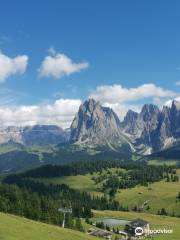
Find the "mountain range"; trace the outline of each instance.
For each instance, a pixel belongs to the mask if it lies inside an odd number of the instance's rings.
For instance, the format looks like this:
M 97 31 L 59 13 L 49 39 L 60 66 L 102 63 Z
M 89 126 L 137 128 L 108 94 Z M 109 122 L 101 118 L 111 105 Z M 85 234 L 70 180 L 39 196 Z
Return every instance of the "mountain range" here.
M 99 147 L 110 149 L 112 151 L 118 151 L 125 146 L 130 150 L 128 151 L 136 152 L 143 155 L 147 155 L 162 150 L 167 149 L 178 144 L 180 139 L 180 102 L 174 100 L 170 105 L 164 107 L 160 110 L 156 105 L 150 104 L 144 104 L 140 113 L 135 112 L 131 110 L 128 111 L 122 122 L 120 120 L 114 111 L 110 108 L 102 106 L 101 104 L 93 99 L 88 99 L 79 108 L 79 110 L 72 123 L 70 129 L 64 130 L 58 126 L 54 125 L 39 125 L 23 127 L 10 126 L 8 127 L 1 127 L 0 132 L 0 144 L 11 142 L 19 143 L 25 146 L 40 145 L 42 146 L 47 145 L 65 144 L 77 146 L 81 148 L 91 149 Z
M 19 143 L 26 146 L 35 145 L 40 145 L 40 146 L 44 145 L 53 144 L 57 144 L 68 141 L 69 136 L 69 132 L 68 131 L 64 131 L 61 127 L 54 125 L 35 125 L 33 126 L 19 127 L 15 126 L 1 127 L 0 130 L 0 144 L 4 143 L 11 142 Z
M 148 104 L 144 105 L 140 113 L 137 113 L 132 111 L 128 111 L 121 125 L 124 133 L 129 135 L 137 151 L 139 151 L 144 154 L 148 154 L 165 149 L 173 146 L 179 142 L 180 138 L 180 102 L 173 100 L 170 106 L 163 106 L 161 111 L 157 106 L 152 104 Z

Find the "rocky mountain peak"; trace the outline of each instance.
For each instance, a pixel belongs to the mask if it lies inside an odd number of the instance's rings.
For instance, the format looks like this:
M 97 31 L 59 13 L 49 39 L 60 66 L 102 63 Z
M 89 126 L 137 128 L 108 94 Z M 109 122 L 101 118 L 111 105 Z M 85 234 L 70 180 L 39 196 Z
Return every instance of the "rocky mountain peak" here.
M 145 104 L 142 108 L 140 115 L 140 119 L 141 117 L 144 121 L 148 121 L 151 120 L 154 115 L 158 115 L 160 112 L 159 108 L 155 105 L 153 104 Z
M 137 112 L 130 110 L 129 109 L 124 119 L 124 121 L 133 121 L 137 119 L 139 114 Z
M 87 100 L 82 104 L 81 104 L 80 108 L 83 108 L 87 110 L 85 111 L 93 112 L 94 111 L 96 107 L 100 107 L 100 103 L 91 98 L 88 100 Z
M 79 110 L 74 119 L 71 126 L 71 131 L 70 142 L 73 143 L 78 143 L 94 145 L 106 145 L 108 141 L 108 143 L 116 144 L 120 142 L 124 141 L 120 128 L 120 122 L 117 116 L 111 108 L 101 106 L 99 102 L 96 102 L 94 99 L 90 99 L 86 101 L 80 106 Z
M 138 113 L 131 110 L 128 110 L 127 114 L 126 114 L 122 123 L 121 122 L 121 126 L 124 132 L 134 135 L 136 135 L 138 131 L 137 124 L 137 120 L 139 116 L 139 114 Z

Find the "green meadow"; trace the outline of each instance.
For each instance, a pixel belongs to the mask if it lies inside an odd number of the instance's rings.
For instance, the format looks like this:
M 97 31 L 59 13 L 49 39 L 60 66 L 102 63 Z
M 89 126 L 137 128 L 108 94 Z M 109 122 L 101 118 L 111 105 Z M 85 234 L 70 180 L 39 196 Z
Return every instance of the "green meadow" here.
M 85 191 L 91 194 L 96 195 L 102 195 L 103 193 L 98 190 L 98 186 L 96 185 L 92 179 L 92 176 L 89 174 L 85 175 L 69 176 L 55 178 L 39 179 L 39 180 L 44 182 L 45 183 L 61 184 L 65 184 L 74 189 L 80 190 L 81 191 Z
M 145 206 L 144 211 L 146 211 L 150 213 L 154 213 L 156 214 L 160 209 L 165 208 L 169 215 L 170 214 L 180 215 L 180 201 L 178 201 L 176 197 L 180 191 L 180 181 L 176 182 L 169 182 L 161 181 L 149 185 L 148 187 L 140 186 L 130 189 L 124 189 L 119 191 L 116 195 L 116 199 L 120 201 L 121 202 L 123 206 L 128 206 L 130 209 L 136 206 L 140 207 L 145 201 L 149 202 L 146 204 L 150 207 L 147 211 Z M 180 178 L 180 170 L 177 171 L 177 172 Z
M 95 240 L 100 238 L 98 238 L 92 237 L 85 233 L 83 233 L 76 231 L 68 229 L 63 229 L 59 227 L 34 221 L 8 214 L 0 213 L 0 240 Z

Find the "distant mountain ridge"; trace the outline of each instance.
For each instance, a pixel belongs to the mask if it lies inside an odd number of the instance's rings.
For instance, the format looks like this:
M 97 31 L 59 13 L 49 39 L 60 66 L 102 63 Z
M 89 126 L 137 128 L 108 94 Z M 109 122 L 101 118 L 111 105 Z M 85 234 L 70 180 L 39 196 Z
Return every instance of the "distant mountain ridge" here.
M 94 148 L 99 147 L 108 148 L 112 151 L 120 151 L 121 148 L 125 146 L 128 151 L 135 152 L 146 155 L 171 147 L 180 142 L 180 102 L 174 100 L 168 106 L 164 105 L 161 111 L 155 104 L 144 104 L 140 113 L 135 112 L 131 110 L 128 111 L 123 121 L 120 121 L 115 112 L 110 108 L 104 107 L 98 102 L 93 99 L 88 99 L 79 108 L 79 110 L 74 119 L 69 130 L 64 130 L 58 126 L 54 125 L 38 125 L 26 127 L 0 127 L 0 143 L 16 142 L 26 146 L 36 145 L 65 144 L 74 145 L 87 148 Z
M 174 100 L 170 106 L 163 106 L 163 109 L 161 110 L 155 105 L 152 104 L 144 105 L 140 113 L 136 113 L 130 110 L 125 117 L 123 122 L 121 123 L 124 133 L 129 135 L 133 141 L 135 148 L 145 154 L 149 154 L 153 152 L 165 149 L 172 146 L 180 140 L 180 102 Z
M 33 125 L 35 126 L 17 127 L 16 126 L 2 127 L 0 129 L 0 144 L 11 142 L 19 143 L 25 145 L 41 145 L 56 144 L 68 141 L 69 137 L 69 132 L 64 130 L 58 126 L 54 125 Z

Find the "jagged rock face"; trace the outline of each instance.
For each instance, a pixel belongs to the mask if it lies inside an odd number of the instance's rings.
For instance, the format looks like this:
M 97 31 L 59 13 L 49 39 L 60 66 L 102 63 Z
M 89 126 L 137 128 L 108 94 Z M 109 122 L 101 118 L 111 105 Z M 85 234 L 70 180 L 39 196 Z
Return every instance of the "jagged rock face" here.
M 41 145 L 56 144 L 68 141 L 68 135 L 64 130 L 57 126 L 51 125 L 34 125 L 36 126 L 20 127 L 9 127 L 1 128 L 0 131 L 0 143 L 5 143 L 10 141 L 23 144 L 26 145 Z
M 164 106 L 162 111 L 161 116 L 159 136 L 159 142 L 163 143 L 161 144 L 162 148 L 163 146 L 167 147 L 173 143 L 180 139 L 180 103 L 176 101 L 173 101 L 171 106 L 170 107 Z
M 174 101 L 173 101 L 171 109 L 171 114 L 170 112 L 171 119 L 170 117 L 171 126 L 172 136 L 175 138 L 180 138 L 180 102 Z
M 134 135 L 135 138 L 148 138 L 148 136 L 153 130 L 157 128 L 160 111 L 157 106 L 151 104 L 149 104 L 144 105 L 139 115 L 138 113 L 137 113 L 130 110 L 127 113 L 122 124 L 120 125 L 123 127 L 123 131 L 124 131 L 132 135 Z
M 133 142 L 134 146 L 138 152 L 145 154 L 149 154 L 152 150 L 153 149 L 157 147 L 157 139 L 156 141 L 154 140 L 158 137 L 157 130 L 159 123 L 160 111 L 157 106 L 156 106 L 152 104 L 148 104 L 144 105 L 140 113 L 136 113 L 132 111 L 128 111 L 126 115 L 122 124 L 123 130 L 126 134 L 131 135 L 129 136 Z
M 148 104 L 144 105 L 138 119 L 138 125 L 139 129 L 141 129 L 142 133 L 141 131 L 140 141 L 143 143 L 153 147 L 154 143 L 152 139 L 156 137 L 156 130 L 158 127 L 159 121 L 160 111 L 157 106 L 151 104 L 147 105 Z
M 144 125 L 150 126 L 155 124 L 156 127 L 156 124 L 157 118 L 160 112 L 159 108 L 155 105 L 151 104 L 145 104 L 143 107 L 139 116 L 141 120 L 145 123 L 147 123 Z
M 73 143 L 78 143 L 94 145 L 105 145 L 109 143 L 114 145 L 119 144 L 126 141 L 122 135 L 120 128 L 120 122 L 117 116 L 113 111 L 112 109 L 106 107 L 102 107 L 99 103 L 92 99 L 91 99 L 87 101 L 86 101 L 80 106 L 79 111 L 75 117 L 72 123 L 71 127 L 71 131 L 70 142 Z
M 138 132 L 139 130 L 137 125 L 137 121 L 139 114 L 131 110 L 129 110 L 126 115 L 123 122 L 122 121 L 121 126 L 123 130 L 124 131 L 129 134 L 132 135 L 136 135 L 134 136 L 138 135 Z
M 135 141 L 135 146 L 140 146 L 147 147 L 151 148 L 151 151 L 155 151 L 160 150 L 169 146 L 180 139 L 180 103 L 176 101 L 173 101 L 171 106 L 168 107 L 166 106 L 163 107 L 162 111 L 159 110 L 157 106 L 151 104 L 147 105 L 148 104 L 144 105 L 140 113 L 135 115 L 131 113 L 131 117 L 129 117 L 129 111 L 123 121 L 123 129 L 125 133 L 130 134 Z
M 159 141 L 162 142 L 166 140 L 166 138 L 170 138 L 172 134 L 171 127 L 172 124 L 171 119 L 171 108 L 170 108 L 166 106 L 164 106 L 162 110 L 160 118 L 159 135 Z

